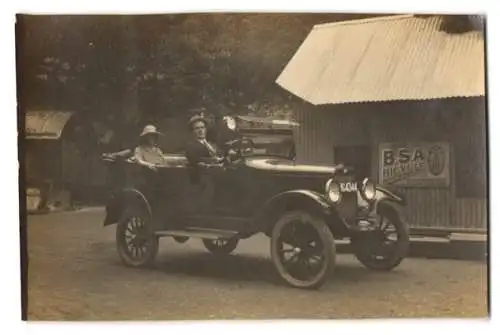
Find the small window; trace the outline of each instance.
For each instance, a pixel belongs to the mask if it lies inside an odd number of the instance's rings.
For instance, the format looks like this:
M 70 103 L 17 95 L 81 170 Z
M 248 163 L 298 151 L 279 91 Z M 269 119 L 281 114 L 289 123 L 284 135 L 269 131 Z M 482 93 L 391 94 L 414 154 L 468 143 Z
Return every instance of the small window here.
M 460 198 L 485 198 L 487 189 L 487 149 L 486 124 L 483 112 L 478 108 L 471 108 L 462 112 L 461 120 L 458 124 L 455 132 L 454 145 L 454 156 L 456 196 Z
M 464 198 L 486 198 L 487 180 L 487 173 L 486 156 L 487 154 L 485 148 L 479 145 L 478 141 L 472 141 L 468 142 L 460 140 L 455 149 L 455 171 L 456 193 L 457 197 Z

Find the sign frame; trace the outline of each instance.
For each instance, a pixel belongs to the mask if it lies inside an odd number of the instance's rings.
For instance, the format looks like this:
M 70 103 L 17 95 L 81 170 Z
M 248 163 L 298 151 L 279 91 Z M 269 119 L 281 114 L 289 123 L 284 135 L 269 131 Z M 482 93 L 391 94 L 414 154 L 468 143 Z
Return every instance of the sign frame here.
M 452 166 L 452 150 L 450 142 L 444 141 L 417 141 L 413 142 L 382 142 L 378 144 L 377 153 L 377 171 L 378 183 L 384 186 L 402 188 L 448 188 L 451 186 Z

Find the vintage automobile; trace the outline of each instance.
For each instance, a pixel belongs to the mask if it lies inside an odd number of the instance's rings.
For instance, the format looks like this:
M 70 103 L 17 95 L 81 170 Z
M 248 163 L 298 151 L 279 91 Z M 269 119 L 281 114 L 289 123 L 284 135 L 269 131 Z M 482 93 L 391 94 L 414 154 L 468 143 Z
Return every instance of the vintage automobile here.
M 210 252 L 216 255 L 225 255 L 234 251 L 240 240 L 262 233 L 270 238 L 270 253 L 277 273 L 284 282 L 296 288 L 319 288 L 335 269 L 336 240 L 349 239 L 355 256 L 366 267 L 376 270 L 390 270 L 399 265 L 406 255 L 409 245 L 409 228 L 400 215 L 401 206 L 405 206 L 405 198 L 377 185 L 369 178 L 356 179 L 352 169 L 344 165 L 324 166 L 298 164 L 295 160 L 294 129 L 300 125 L 292 122 L 245 117 L 226 117 L 224 122 L 232 135 L 223 142 L 222 165 L 201 171 L 212 180 L 213 192 L 209 199 L 202 199 L 204 192 L 193 176 L 195 172 L 183 154 L 169 154 L 165 156 L 167 164 L 155 172 L 135 164 L 128 156 L 128 151 L 104 155 L 105 159 L 122 171 L 126 171 L 123 182 L 116 188 L 108 204 L 104 225 L 116 224 L 116 239 L 118 254 L 125 265 L 139 267 L 151 265 L 158 253 L 160 237 L 171 237 L 180 244 L 191 238 L 199 238 Z M 199 204 L 208 200 L 209 206 Z

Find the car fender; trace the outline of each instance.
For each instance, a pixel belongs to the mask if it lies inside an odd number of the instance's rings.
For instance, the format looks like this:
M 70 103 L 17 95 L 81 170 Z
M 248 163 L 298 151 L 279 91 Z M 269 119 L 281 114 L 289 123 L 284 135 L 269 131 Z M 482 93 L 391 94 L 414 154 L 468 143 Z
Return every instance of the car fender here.
M 302 190 L 292 190 L 283 192 L 274 196 L 266 202 L 256 216 L 256 224 L 260 226 L 264 231 L 268 232 L 272 225 L 283 212 L 295 209 L 300 209 L 313 212 L 315 214 L 325 219 L 330 226 L 336 219 L 340 220 L 335 209 L 322 194 L 313 191 L 300 189 Z
M 138 190 L 134 188 L 127 188 L 113 194 L 111 198 L 108 202 L 106 206 L 106 215 L 104 221 L 104 227 L 112 224 L 117 223 L 124 210 L 133 206 L 137 206 L 145 210 L 151 215 L 152 213 L 151 206 L 144 194 Z
M 377 204 L 383 201 L 385 202 L 389 202 L 403 206 L 406 206 L 406 200 L 404 196 L 399 194 L 396 194 L 385 188 L 380 186 L 376 187 L 375 199 L 375 203 Z
M 370 212 L 374 214 L 379 212 L 380 209 L 389 207 L 395 210 L 399 210 L 402 207 L 406 206 L 406 198 L 402 195 L 396 194 L 381 186 L 377 186 L 374 200 Z M 358 199 L 359 204 L 365 200 L 357 198 Z

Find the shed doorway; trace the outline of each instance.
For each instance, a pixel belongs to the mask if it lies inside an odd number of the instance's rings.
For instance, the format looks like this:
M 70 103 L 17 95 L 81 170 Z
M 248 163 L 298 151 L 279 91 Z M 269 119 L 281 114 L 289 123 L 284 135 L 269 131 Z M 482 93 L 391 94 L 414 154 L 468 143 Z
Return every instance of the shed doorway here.
M 361 180 L 367 176 L 371 176 L 372 168 L 371 162 L 372 160 L 372 151 L 370 146 L 365 145 L 361 146 L 335 146 L 333 154 L 335 164 L 339 164 L 341 163 L 347 166 L 354 168 L 355 174 L 357 180 Z

